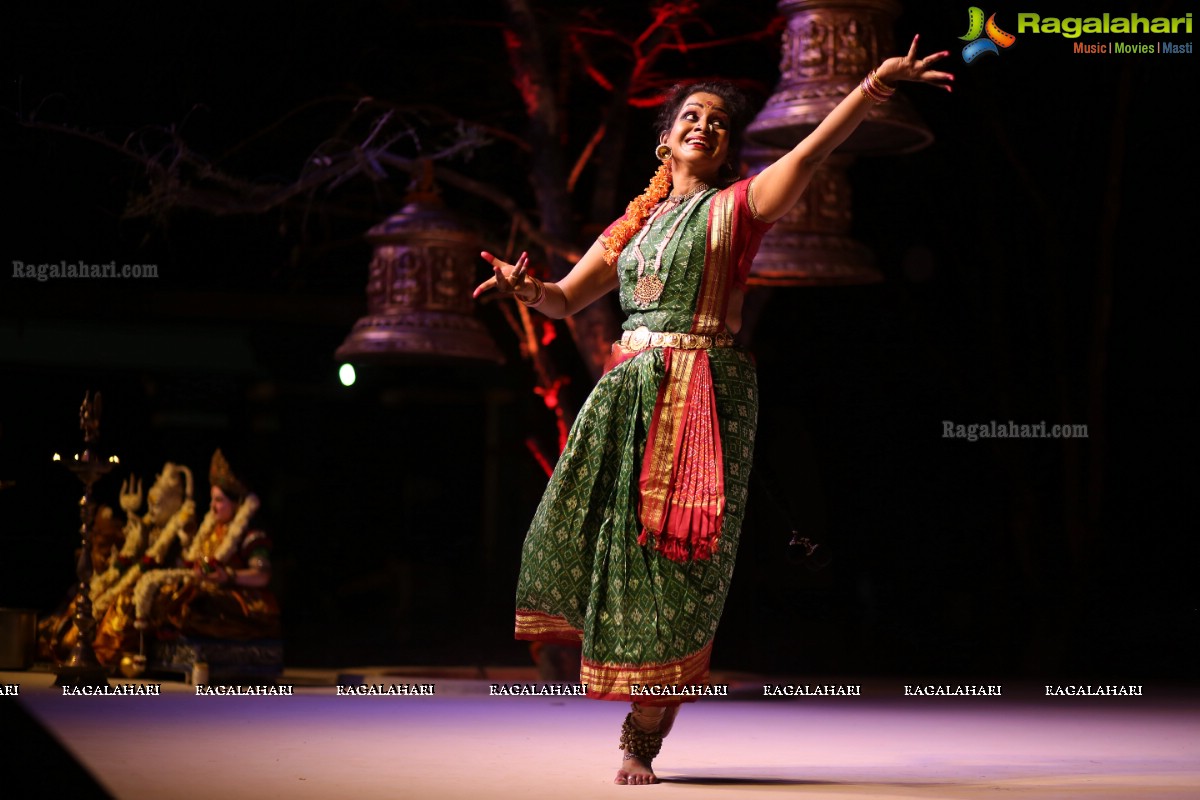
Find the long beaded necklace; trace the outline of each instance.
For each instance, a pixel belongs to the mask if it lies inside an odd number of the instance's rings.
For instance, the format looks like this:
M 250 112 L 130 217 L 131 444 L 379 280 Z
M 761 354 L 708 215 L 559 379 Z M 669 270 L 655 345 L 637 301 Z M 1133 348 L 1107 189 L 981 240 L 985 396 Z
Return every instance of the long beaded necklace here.
M 685 195 L 669 197 L 661 203 L 646 222 L 634 243 L 633 251 L 638 265 L 637 273 L 638 277 L 633 293 L 633 302 L 638 308 L 646 309 L 661 297 L 665 284 L 659 276 L 666 247 L 673 238 L 682 221 L 689 216 L 690 209 L 683 210 L 676 218 L 669 229 L 665 232 L 656 248 L 653 270 L 647 273 L 646 262 L 641 247 L 651 228 L 666 212 L 690 201 L 694 205 L 709 187 L 702 182 L 697 188 Z

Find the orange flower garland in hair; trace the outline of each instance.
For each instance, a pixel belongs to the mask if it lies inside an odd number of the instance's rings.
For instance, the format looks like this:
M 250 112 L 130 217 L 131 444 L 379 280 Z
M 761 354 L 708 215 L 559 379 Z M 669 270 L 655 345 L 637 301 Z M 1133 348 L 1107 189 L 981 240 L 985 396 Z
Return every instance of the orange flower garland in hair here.
M 614 265 L 628 242 L 644 225 L 656 206 L 669 195 L 671 187 L 671 171 L 668 163 L 663 162 L 657 170 L 646 190 L 640 195 L 629 202 L 624 215 L 612 228 L 609 235 L 600 239 L 604 248 L 604 259 L 607 264 Z

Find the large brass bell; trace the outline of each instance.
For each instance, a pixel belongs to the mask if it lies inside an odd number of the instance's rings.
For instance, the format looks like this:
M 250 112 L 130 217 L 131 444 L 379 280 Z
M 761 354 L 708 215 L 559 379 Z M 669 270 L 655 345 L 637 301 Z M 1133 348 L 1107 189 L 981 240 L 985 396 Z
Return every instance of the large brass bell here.
M 428 180 L 408 194 L 405 205 L 383 222 L 371 228 L 365 237 L 375 246 L 367 282 L 367 312 L 355 325 L 335 354 L 338 360 L 354 362 L 470 361 L 500 363 L 505 359 L 483 325 L 473 315 L 474 306 L 471 293 L 476 281 L 481 248 L 474 231 L 448 209 Z
M 886 57 L 895 54 L 892 26 L 901 6 L 892 0 L 780 0 L 776 6 L 787 18 L 781 45 L 780 78 L 773 94 L 747 129 L 747 139 L 764 146 L 789 149 L 815 128 L 842 99 L 858 85 L 868 72 Z M 872 109 L 869 116 L 837 151 L 844 154 L 865 155 L 897 154 L 916 151 L 932 143 L 932 134 L 902 93 L 897 93 L 891 100 Z

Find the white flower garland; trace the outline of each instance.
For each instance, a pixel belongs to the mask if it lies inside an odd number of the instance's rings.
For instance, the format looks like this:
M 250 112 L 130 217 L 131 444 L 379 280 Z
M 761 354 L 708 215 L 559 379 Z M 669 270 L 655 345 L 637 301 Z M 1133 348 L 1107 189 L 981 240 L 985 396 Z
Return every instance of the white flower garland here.
M 135 608 L 135 624 L 143 623 L 149 613 L 151 605 L 161 586 L 176 579 L 182 579 L 186 582 L 193 578 L 191 569 L 174 568 L 154 570 L 140 577 L 136 585 L 133 596 Z
M 185 527 L 195 515 L 195 501 L 188 497 L 181 505 L 158 534 L 150 548 L 145 551 L 142 557 L 151 557 L 157 564 L 161 563 L 172 541 L 178 538 L 182 540 L 186 538 Z M 131 565 L 122 575 L 115 565 L 105 573 L 106 578 L 112 573 L 111 580 L 115 580 L 119 573 L 120 579 L 93 600 L 94 616 L 100 618 L 110 605 L 143 575 L 142 565 L 140 563 Z M 136 551 L 126 555 L 136 557 Z M 93 582 L 93 592 L 97 588 Z M 123 546 L 122 555 L 126 554 Z
M 181 579 L 183 583 L 191 583 L 196 580 L 192 569 L 171 568 L 155 570 L 140 577 L 134 591 L 136 621 L 141 623 L 148 617 L 151 606 L 161 587 L 172 580 Z M 259 507 L 258 497 L 250 493 L 242 503 L 230 524 L 225 537 L 212 558 L 224 565 L 239 546 L 251 518 Z M 204 544 L 212 535 L 216 527 L 216 518 L 211 508 L 206 514 L 199 530 L 184 555 L 185 562 L 194 563 L 198 561 L 203 550 Z
M 147 549 L 143 557 L 150 557 L 157 563 L 161 564 L 173 541 L 177 538 L 186 546 L 188 537 L 185 527 L 195 516 L 195 501 L 189 498 L 182 504 L 180 508 L 171 518 Z
M 142 573 L 141 564 L 134 564 L 123 574 L 117 582 L 93 601 L 94 616 L 98 619 L 102 617 L 118 596 L 122 595 L 127 589 L 139 579 Z
M 213 560 L 223 564 L 227 562 L 240 545 L 250 519 L 260 506 L 257 496 L 249 493 L 239 507 L 217 552 L 212 555 Z M 184 559 L 189 562 L 195 562 L 199 560 L 206 544 L 211 537 L 216 526 L 216 518 L 211 508 L 206 514 L 201 526 L 184 555 Z
M 89 596 L 92 600 L 95 612 L 99 612 L 98 602 L 104 594 L 121 576 L 121 571 L 118 566 L 119 555 L 132 559 L 137 557 L 144 543 L 142 520 L 134 514 L 127 521 L 123 529 L 125 538 L 118 554 L 115 547 L 110 553 L 107 568 L 102 572 L 94 574 L 90 583 Z

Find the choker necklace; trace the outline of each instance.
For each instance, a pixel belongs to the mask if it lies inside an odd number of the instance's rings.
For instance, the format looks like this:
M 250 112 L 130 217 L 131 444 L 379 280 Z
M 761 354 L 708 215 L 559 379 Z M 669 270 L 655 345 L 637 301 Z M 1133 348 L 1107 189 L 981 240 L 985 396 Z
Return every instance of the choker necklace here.
M 696 188 L 686 194 L 680 195 L 673 194 L 668 196 L 663 202 L 670 203 L 680 203 L 688 200 L 710 188 L 707 184 L 702 182 L 697 184 Z

